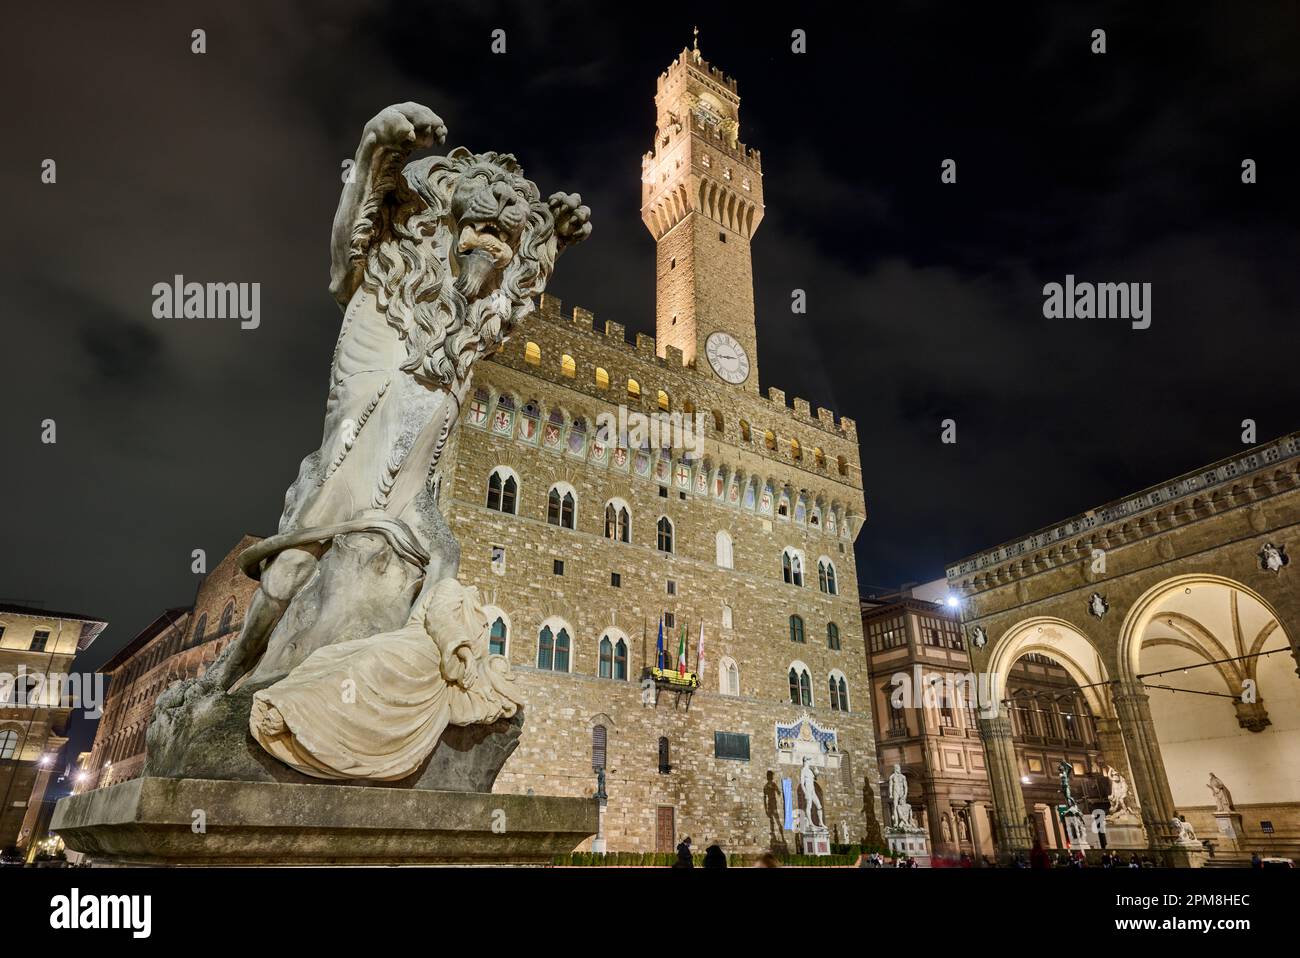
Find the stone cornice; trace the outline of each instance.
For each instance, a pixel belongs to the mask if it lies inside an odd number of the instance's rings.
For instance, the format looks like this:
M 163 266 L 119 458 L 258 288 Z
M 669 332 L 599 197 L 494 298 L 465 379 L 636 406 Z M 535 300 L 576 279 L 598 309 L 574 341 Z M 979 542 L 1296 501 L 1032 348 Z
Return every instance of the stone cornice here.
M 1266 471 L 1275 469 L 1284 462 L 1300 459 L 1300 432 L 1294 432 L 1268 443 L 1256 446 L 1238 455 L 1227 458 L 1078 515 L 1028 535 L 966 558 L 947 567 L 947 577 L 950 584 L 1010 562 L 1027 558 L 1040 550 L 1055 548 L 1073 552 L 1076 537 L 1094 538 L 1106 528 L 1119 522 L 1149 515 L 1183 501 L 1224 489 L 1251 477 L 1261 479 Z M 1273 494 L 1270 487 L 1265 494 Z

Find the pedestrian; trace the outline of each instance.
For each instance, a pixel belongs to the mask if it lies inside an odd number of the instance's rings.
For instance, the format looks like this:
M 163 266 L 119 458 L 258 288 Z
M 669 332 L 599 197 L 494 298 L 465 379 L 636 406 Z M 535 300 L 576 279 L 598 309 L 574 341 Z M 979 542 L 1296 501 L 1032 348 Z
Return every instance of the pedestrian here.
M 691 851 L 691 839 L 688 835 L 676 848 L 677 854 L 677 860 L 672 867 L 690 869 L 694 867 Z
M 724 868 L 728 867 L 726 856 L 718 844 L 711 844 L 706 849 L 703 864 L 703 868 Z

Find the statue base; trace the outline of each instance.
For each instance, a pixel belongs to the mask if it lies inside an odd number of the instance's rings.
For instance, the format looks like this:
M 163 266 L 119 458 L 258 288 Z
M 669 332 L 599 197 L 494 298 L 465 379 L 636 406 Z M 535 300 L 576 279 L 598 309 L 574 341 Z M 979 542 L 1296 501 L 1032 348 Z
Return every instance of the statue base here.
M 830 844 L 830 832 L 825 826 L 812 825 L 799 833 L 801 853 L 805 855 L 818 856 L 826 856 L 831 853 Z
M 1216 812 L 1214 816 L 1218 833 L 1222 840 L 1222 844 L 1226 849 L 1234 852 L 1240 850 L 1239 839 L 1243 832 L 1242 817 L 1239 812 Z
M 925 831 L 899 831 L 887 830 L 885 838 L 892 857 L 901 857 L 905 856 L 916 860 L 918 867 L 930 867 L 931 860 L 927 837 Z
M 1146 849 L 1148 845 L 1145 830 L 1139 822 L 1114 822 L 1107 820 L 1105 827 L 1106 850 L 1127 850 Z
M 50 828 L 73 850 L 89 856 L 95 865 L 367 865 L 496 863 L 541 864 L 570 851 L 598 831 L 598 807 L 593 799 L 316 784 L 275 783 L 144 777 L 62 799 L 55 808 Z

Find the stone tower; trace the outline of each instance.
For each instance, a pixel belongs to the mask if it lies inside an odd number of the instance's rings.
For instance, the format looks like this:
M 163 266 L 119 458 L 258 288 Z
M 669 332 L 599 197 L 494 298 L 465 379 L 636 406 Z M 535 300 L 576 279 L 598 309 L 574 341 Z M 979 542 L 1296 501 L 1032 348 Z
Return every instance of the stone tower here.
M 739 100 L 736 81 L 702 59 L 697 45 L 682 52 L 658 79 L 656 96 L 657 124 L 653 149 L 643 157 L 642 219 L 656 240 L 656 343 L 661 357 L 669 345 L 680 349 L 687 364 L 711 370 L 725 382 L 755 393 L 759 390 L 750 241 L 764 214 L 760 154 L 737 140 Z

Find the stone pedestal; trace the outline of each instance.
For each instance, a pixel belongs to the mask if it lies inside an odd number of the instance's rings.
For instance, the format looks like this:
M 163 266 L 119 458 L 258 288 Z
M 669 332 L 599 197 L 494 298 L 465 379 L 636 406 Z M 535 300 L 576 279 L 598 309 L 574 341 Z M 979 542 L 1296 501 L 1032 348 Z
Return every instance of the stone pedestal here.
M 922 831 L 899 831 L 888 829 L 885 836 L 887 844 L 892 854 L 896 857 L 905 856 L 916 859 L 919 867 L 930 867 L 930 855 L 926 833 Z
M 1239 843 L 1240 837 L 1243 833 L 1242 818 L 1240 813 L 1233 811 L 1227 812 L 1215 812 L 1215 818 L 1217 830 L 1222 845 L 1226 850 L 1238 851 L 1240 847 Z
M 830 854 L 830 831 L 824 826 L 812 825 L 799 832 L 801 853 L 806 855 L 823 856 Z
M 573 849 L 598 831 L 598 805 L 594 799 L 366 787 L 354 785 L 271 783 L 144 777 L 60 800 L 50 826 L 72 850 L 91 856 L 96 865 L 344 865 L 492 863 L 544 863 Z
M 1148 847 L 1145 831 L 1140 823 L 1136 821 L 1127 822 L 1123 821 L 1116 822 L 1107 820 L 1106 825 L 1106 846 L 1108 850 L 1124 849 L 1128 850 L 1137 849 L 1144 849 Z

